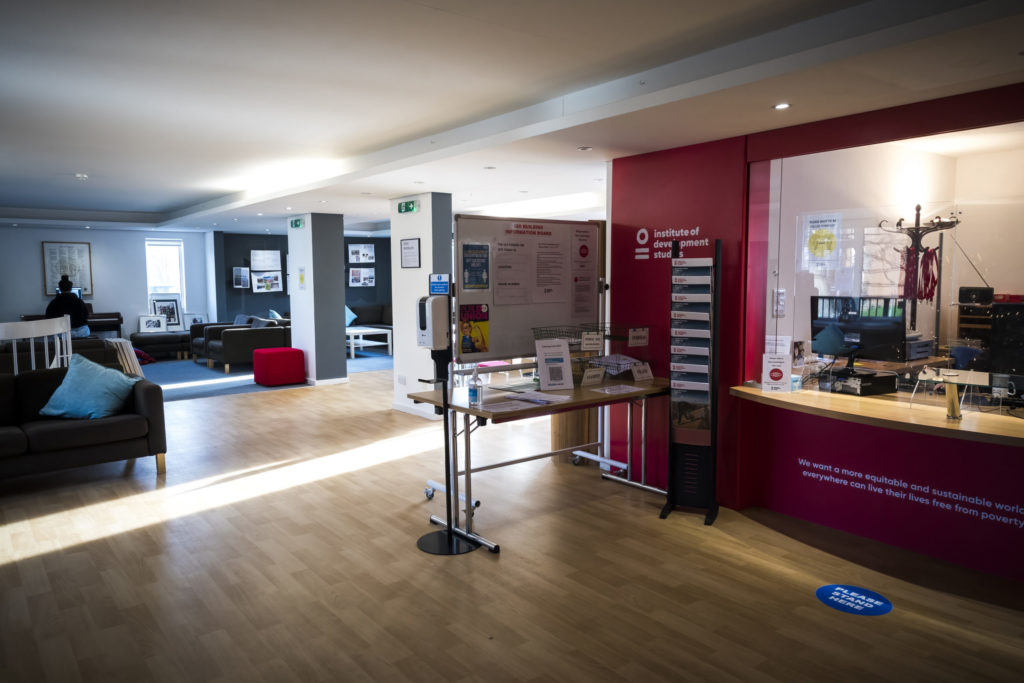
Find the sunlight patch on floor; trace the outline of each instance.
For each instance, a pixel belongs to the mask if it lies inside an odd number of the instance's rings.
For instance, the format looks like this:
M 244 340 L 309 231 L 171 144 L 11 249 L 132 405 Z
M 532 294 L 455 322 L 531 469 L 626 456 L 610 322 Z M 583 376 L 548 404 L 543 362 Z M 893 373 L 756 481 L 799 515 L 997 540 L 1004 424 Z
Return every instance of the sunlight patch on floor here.
M 223 474 L 136 495 L 6 524 L 0 532 L 0 566 L 105 538 L 286 490 L 328 478 L 354 472 L 442 447 L 439 430 L 430 426 L 354 448 L 278 467 L 257 466 L 241 477 L 236 471 L 227 482 Z M 173 468 L 173 459 L 168 457 L 168 468 Z
M 162 385 L 164 390 L 184 388 L 190 388 L 232 383 L 243 381 L 254 381 L 254 374 L 241 375 L 227 376 L 221 378 L 205 380 L 200 380 L 170 384 Z

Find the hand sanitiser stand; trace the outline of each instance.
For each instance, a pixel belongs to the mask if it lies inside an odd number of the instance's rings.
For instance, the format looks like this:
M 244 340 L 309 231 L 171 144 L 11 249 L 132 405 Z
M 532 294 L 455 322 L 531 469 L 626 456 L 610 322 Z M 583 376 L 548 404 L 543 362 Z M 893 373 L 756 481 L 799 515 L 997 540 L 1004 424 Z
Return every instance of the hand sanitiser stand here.
M 452 438 L 455 416 L 449 409 L 448 398 L 451 390 L 449 370 L 452 360 L 451 333 L 451 293 L 447 291 L 442 295 L 423 297 L 419 300 L 417 310 L 417 346 L 430 348 L 434 367 L 434 378 L 419 381 L 441 386 L 444 441 L 446 496 L 446 520 L 439 520 L 432 516 L 430 522 L 446 527 L 441 530 L 428 533 L 418 539 L 417 545 L 420 550 L 434 555 L 460 555 L 476 550 L 481 545 L 458 527 L 458 497 L 456 455 L 452 446 Z M 431 286 L 433 291 L 434 279 L 432 275 Z

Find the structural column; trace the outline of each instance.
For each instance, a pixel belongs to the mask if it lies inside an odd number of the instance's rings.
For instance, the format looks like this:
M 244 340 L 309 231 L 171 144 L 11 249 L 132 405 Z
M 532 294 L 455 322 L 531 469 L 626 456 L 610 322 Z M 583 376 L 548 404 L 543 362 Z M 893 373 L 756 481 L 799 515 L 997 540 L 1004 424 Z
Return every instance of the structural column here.
M 289 218 L 288 239 L 288 282 L 291 310 L 291 328 L 292 346 L 304 350 L 307 382 L 314 385 L 347 382 L 345 303 L 345 268 L 344 219 L 342 215 L 313 213 Z
M 428 294 L 428 277 L 430 273 L 452 273 L 452 237 L 453 223 L 451 194 L 442 193 L 426 193 L 393 200 L 390 213 L 391 239 L 394 358 L 394 392 L 393 409 L 434 418 L 433 406 L 413 404 L 407 397 L 407 393 L 430 390 L 434 385 L 417 382 L 435 376 L 429 350 L 417 347 L 416 309 L 419 298 Z M 402 267 L 403 240 L 418 240 L 419 267 Z M 399 203 L 414 210 L 398 212 Z

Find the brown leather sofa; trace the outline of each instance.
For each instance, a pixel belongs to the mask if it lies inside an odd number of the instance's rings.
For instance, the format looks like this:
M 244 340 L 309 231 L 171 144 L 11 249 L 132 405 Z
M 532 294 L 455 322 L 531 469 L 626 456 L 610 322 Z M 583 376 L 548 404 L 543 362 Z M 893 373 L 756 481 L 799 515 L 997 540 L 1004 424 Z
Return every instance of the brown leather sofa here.
M 252 352 L 257 349 L 266 348 L 287 347 L 291 345 L 291 329 L 289 325 L 277 324 L 281 321 L 256 318 L 250 326 L 217 326 L 207 327 L 205 331 L 205 352 L 207 359 L 207 366 L 211 368 L 218 362 L 223 364 L 225 373 L 229 373 L 231 364 L 252 364 Z
M 163 394 L 160 386 L 144 379 L 135 383 L 119 414 L 97 419 L 74 419 L 40 416 L 39 412 L 63 380 L 68 368 L 23 371 L 16 375 L 0 375 L 0 477 L 8 477 L 147 456 L 156 456 L 157 473 L 165 473 L 166 435 L 164 417 Z

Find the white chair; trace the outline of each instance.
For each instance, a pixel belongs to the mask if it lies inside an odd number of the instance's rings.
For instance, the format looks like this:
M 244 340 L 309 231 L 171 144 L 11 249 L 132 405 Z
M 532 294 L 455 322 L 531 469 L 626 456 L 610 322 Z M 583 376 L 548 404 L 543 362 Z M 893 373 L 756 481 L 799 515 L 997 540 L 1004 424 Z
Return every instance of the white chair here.
M 55 367 L 67 367 L 71 356 L 70 317 L 66 315 L 60 318 L 16 322 L 0 323 L 0 343 L 10 341 L 14 375 L 19 374 L 18 351 L 18 342 L 24 342 L 28 345 L 30 369 L 37 369 L 36 350 L 38 340 L 42 340 L 42 368 Z

